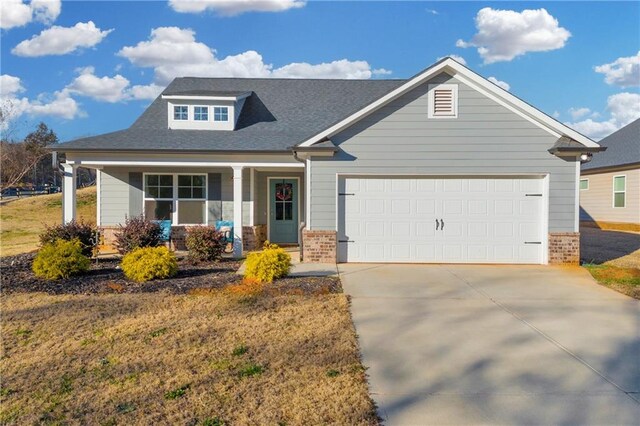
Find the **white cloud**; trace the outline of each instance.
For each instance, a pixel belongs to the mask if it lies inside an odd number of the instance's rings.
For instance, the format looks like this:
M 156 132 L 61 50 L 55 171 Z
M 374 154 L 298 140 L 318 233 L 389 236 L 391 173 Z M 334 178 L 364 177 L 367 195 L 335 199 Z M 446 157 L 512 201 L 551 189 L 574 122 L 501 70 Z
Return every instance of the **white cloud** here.
M 52 96 L 46 95 L 41 95 L 34 101 L 30 101 L 25 111 L 27 114 L 41 116 L 53 116 L 66 119 L 72 119 L 82 114 L 76 101 L 70 97 L 70 93 L 66 90 L 65 90 L 55 92 Z
M 32 0 L 29 4 L 25 4 L 22 0 L 3 0 L 0 3 L 0 29 L 6 29 L 23 26 L 35 19 L 37 21 L 47 24 L 51 24 L 59 16 L 61 9 L 61 0 Z
M 585 107 L 580 107 L 582 108 L 570 108 L 568 111 L 571 116 L 573 120 L 577 120 L 586 116 L 590 114 L 591 110 L 590 109 Z
M 161 27 L 152 30 L 149 40 L 140 42 L 136 45 L 123 48 L 117 53 L 137 66 L 154 68 L 155 84 L 164 85 L 177 76 L 212 77 L 251 77 L 324 78 L 370 78 L 374 75 L 384 75 L 392 72 L 384 69 L 373 70 L 366 61 L 352 61 L 345 59 L 319 64 L 293 63 L 274 69 L 273 65 L 264 62 L 263 57 L 257 52 L 252 50 L 222 58 L 216 58 L 216 51 L 205 44 L 197 41 L 193 30 L 174 27 Z
M 79 76 L 74 79 L 65 89 L 70 93 L 92 98 L 97 101 L 113 103 L 131 100 L 146 100 L 155 99 L 164 88 L 155 84 L 130 86 L 130 81 L 126 78 L 118 74 L 113 77 L 104 76 L 102 77 L 95 76 L 95 69 L 92 67 L 78 69 Z
M 234 16 L 248 12 L 281 12 L 291 9 L 304 7 L 306 2 L 302 0 L 169 0 L 169 4 L 175 11 L 185 13 L 199 13 L 207 11 L 212 11 L 222 16 Z
M 378 68 L 371 71 L 372 74 L 375 75 L 390 75 L 394 72 L 393 71 L 382 68 Z
M 4 98 L 16 95 L 16 94 L 24 91 L 25 90 L 21 83 L 20 78 L 6 74 L 0 76 L 0 98 Z
M 439 12 L 437 10 L 433 9 L 430 9 L 428 8 L 424 10 L 426 11 L 426 12 L 433 15 L 439 15 Z
M 94 67 L 87 67 L 81 71 L 79 76 L 73 82 L 66 87 L 69 92 L 92 98 L 99 101 L 110 102 L 112 103 L 120 101 L 127 97 L 125 90 L 129 84 L 129 80 L 119 74 L 113 77 L 97 77 L 94 73 Z
M 101 42 L 112 30 L 101 30 L 95 26 L 94 22 L 90 21 L 86 23 L 79 22 L 74 27 L 68 27 L 54 26 L 27 40 L 20 42 L 11 52 L 17 56 L 34 57 L 49 55 L 62 55 L 70 53 L 82 48 L 87 48 L 92 47 Z
M 610 115 L 609 120 L 603 121 L 594 121 L 592 117 L 582 121 L 571 123 L 564 123 L 576 130 L 594 139 L 600 139 L 607 136 L 622 127 L 640 117 L 640 94 L 624 92 L 610 96 L 607 100 L 607 106 L 606 108 Z
M 554 50 L 563 47 L 571 34 L 568 30 L 559 26 L 559 22 L 544 9 L 516 11 L 508 10 L 497 10 L 487 7 L 479 11 L 475 19 L 476 27 L 478 31 L 469 42 L 458 40 L 455 46 L 464 48 L 471 47 L 476 47 L 485 64 L 502 61 L 509 61 L 528 52 L 536 52 Z
M 507 83 L 496 78 L 492 76 L 490 76 L 487 80 L 495 84 L 505 90 L 508 91 L 510 90 L 510 85 Z
M 640 86 L 640 50 L 635 56 L 625 57 L 621 57 L 611 63 L 598 66 L 595 67 L 595 71 L 605 75 L 605 83 L 622 87 Z
M 458 55 L 454 54 L 449 54 L 449 55 L 441 57 L 440 56 L 437 60 L 439 61 L 447 57 L 449 57 L 453 59 L 461 64 L 466 66 L 467 64 L 466 60 L 462 57 Z

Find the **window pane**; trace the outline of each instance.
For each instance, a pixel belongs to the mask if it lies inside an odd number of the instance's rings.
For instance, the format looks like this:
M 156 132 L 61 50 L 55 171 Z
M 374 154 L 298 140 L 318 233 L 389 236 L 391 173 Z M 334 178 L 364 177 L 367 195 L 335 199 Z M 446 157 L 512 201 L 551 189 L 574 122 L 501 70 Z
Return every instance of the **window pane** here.
M 283 220 L 283 203 L 277 202 L 275 203 L 276 211 L 276 215 L 275 220 Z
M 159 178 L 159 184 L 162 186 L 173 186 L 173 176 L 171 175 L 160 175 Z
M 189 187 L 179 187 L 178 192 L 178 198 L 182 199 L 183 198 L 192 198 L 191 192 L 191 188 Z
M 580 180 L 580 189 L 583 190 L 587 190 L 588 188 L 588 180 L 584 179 L 585 180 Z
M 204 201 L 178 201 L 178 219 L 180 224 L 204 224 Z
M 293 220 L 293 216 L 292 211 L 293 207 L 293 203 L 288 202 L 284 204 L 285 210 L 285 220 Z
M 200 175 L 193 175 L 192 178 L 193 186 L 199 186 L 204 187 L 205 185 L 205 177 Z
M 159 189 L 159 193 L 158 198 L 173 198 L 173 188 L 171 187 L 160 187 Z
M 174 120 L 187 120 L 188 118 L 188 107 L 184 106 L 174 106 Z
M 145 218 L 148 220 L 171 220 L 171 211 L 172 201 L 165 201 L 145 200 Z
M 614 207 L 625 207 L 625 193 L 615 193 L 614 196 Z
M 228 121 L 228 107 L 214 107 L 214 121 Z
M 158 179 L 159 179 L 158 175 L 146 175 L 147 185 L 158 185 Z
M 207 121 L 208 119 L 208 107 L 194 107 L 194 120 L 201 121 Z
M 150 198 L 158 198 L 158 187 L 149 187 L 146 192 L 145 197 Z
M 194 187 L 192 191 L 192 197 L 195 198 L 205 198 L 204 192 L 204 188 L 200 187 Z
M 624 176 L 614 177 L 614 191 L 625 191 L 625 183 L 626 178 Z
M 187 187 L 191 185 L 191 176 L 187 175 L 179 175 L 178 178 L 178 185 L 181 186 Z

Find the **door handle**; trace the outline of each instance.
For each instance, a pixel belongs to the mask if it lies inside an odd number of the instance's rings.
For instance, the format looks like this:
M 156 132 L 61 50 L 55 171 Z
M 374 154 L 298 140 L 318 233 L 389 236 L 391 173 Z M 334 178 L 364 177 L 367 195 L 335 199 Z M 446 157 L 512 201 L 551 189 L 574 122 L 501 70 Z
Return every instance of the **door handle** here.
M 441 218 L 440 220 L 441 224 L 441 230 L 444 230 L 444 222 Z
M 439 224 L 438 219 L 435 219 L 436 227 L 436 232 L 439 228 Z

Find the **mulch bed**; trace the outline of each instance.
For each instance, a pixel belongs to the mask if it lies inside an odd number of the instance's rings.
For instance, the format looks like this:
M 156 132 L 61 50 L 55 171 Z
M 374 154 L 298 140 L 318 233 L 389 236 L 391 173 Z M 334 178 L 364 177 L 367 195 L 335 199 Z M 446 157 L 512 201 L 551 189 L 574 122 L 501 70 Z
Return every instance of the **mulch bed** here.
M 216 263 L 194 264 L 185 259 L 179 259 L 179 270 L 177 275 L 172 278 L 144 283 L 138 283 L 128 280 L 120 269 L 118 259 L 101 259 L 92 261 L 91 269 L 87 273 L 67 279 L 52 281 L 44 280 L 36 277 L 30 268 L 36 253 L 29 253 L 0 258 L 0 293 L 6 294 L 10 293 L 43 292 L 50 294 L 89 294 L 166 292 L 172 294 L 184 294 L 205 289 L 221 289 L 230 284 L 240 283 L 242 277 L 235 273 L 241 264 L 237 260 L 225 258 Z M 331 277 L 287 277 L 275 281 L 272 286 L 281 293 L 304 294 L 316 294 L 320 291 L 324 293 L 340 293 L 342 289 L 338 279 Z

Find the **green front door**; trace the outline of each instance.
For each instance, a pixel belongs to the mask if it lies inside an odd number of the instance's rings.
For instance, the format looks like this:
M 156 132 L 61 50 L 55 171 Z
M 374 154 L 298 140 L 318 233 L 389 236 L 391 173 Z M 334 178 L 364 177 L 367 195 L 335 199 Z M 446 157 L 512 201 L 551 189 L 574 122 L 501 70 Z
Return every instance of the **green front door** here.
M 298 182 L 294 179 L 270 179 L 269 191 L 270 207 L 269 217 L 270 233 L 269 239 L 275 243 L 286 243 L 293 244 L 298 243 Z

